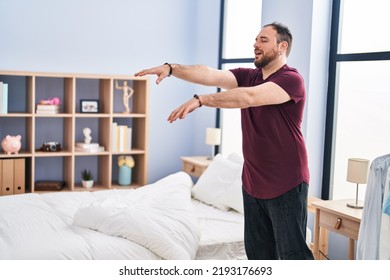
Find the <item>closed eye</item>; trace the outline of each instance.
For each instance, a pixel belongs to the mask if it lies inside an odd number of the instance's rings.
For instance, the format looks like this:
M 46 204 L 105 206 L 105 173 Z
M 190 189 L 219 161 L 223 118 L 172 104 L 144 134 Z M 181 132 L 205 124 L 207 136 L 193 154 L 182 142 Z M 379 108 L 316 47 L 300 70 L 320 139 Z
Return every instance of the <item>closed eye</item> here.
M 263 43 L 267 42 L 270 40 L 266 37 L 262 37 L 264 36 L 260 37 L 260 41 Z M 255 40 L 257 43 L 259 40 L 259 39 L 257 36 Z

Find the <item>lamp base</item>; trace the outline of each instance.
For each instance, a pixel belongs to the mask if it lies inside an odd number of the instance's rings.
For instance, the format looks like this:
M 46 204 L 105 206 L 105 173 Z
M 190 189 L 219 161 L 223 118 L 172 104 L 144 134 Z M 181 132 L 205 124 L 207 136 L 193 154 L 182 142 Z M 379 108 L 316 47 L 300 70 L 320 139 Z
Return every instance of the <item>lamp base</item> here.
M 351 208 L 358 209 L 363 209 L 363 205 L 361 205 L 357 203 L 347 203 L 347 206 Z
M 212 149 L 211 154 L 208 158 L 207 156 L 207 160 L 213 161 L 212 160 L 214 159 L 215 153 L 215 147 L 216 146 L 212 145 Z

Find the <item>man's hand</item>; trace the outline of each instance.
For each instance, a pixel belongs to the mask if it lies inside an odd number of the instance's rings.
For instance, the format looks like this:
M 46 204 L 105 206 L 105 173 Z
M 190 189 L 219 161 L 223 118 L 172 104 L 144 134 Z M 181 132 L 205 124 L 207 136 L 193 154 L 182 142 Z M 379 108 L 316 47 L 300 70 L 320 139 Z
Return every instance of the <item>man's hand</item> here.
M 156 84 L 158 84 L 165 78 L 169 76 L 170 69 L 169 65 L 163 65 L 159 66 L 142 70 L 134 74 L 136 76 L 142 76 L 152 74 L 156 74 L 158 77 L 156 81 Z
M 199 108 L 199 102 L 197 99 L 193 98 L 188 101 L 173 111 L 172 112 L 169 116 L 167 120 L 171 123 L 177 120 L 178 119 L 184 119 L 186 116 L 188 114 Z

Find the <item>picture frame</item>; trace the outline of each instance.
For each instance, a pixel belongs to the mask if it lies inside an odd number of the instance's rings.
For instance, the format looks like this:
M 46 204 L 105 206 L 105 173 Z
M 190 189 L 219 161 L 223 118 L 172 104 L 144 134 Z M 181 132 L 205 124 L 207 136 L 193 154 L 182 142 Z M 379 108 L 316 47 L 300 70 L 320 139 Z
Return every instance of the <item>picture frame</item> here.
M 93 99 L 84 99 L 80 100 L 80 112 L 83 113 L 98 113 L 99 111 L 99 100 Z

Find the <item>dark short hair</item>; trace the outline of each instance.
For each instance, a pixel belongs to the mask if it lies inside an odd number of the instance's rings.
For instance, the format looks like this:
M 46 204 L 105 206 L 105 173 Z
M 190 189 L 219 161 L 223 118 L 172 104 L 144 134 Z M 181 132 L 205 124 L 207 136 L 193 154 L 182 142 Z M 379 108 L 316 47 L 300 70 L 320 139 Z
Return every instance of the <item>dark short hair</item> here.
M 267 24 L 262 27 L 273 27 L 276 31 L 278 35 L 277 42 L 279 43 L 285 41 L 289 44 L 288 45 L 286 52 L 287 57 L 290 53 L 292 45 L 292 35 L 288 27 L 285 25 L 281 23 L 277 22 L 272 22 L 274 23 Z

